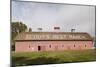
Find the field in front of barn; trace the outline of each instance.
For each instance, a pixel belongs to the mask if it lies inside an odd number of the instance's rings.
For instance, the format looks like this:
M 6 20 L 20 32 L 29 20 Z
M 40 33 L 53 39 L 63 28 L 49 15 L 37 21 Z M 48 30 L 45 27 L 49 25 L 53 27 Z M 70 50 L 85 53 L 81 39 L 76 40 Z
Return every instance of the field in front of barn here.
M 80 62 L 85 62 L 86 61 L 87 62 L 92 61 L 96 61 L 96 50 L 95 49 L 92 49 L 88 50 L 74 50 L 60 51 L 54 51 L 40 52 L 12 52 L 12 65 L 14 66 L 18 66 L 33 65 L 39 65 L 42 64 L 40 65 L 45 64 L 52 64 L 65 63 Z

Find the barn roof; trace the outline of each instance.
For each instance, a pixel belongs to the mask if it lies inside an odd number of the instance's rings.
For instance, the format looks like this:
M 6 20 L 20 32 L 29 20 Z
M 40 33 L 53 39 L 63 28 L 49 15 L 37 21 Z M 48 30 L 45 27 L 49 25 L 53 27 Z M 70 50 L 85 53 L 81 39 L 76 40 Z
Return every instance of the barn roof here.
M 38 40 L 38 41 L 47 40 L 69 40 L 67 41 L 72 40 L 84 40 L 84 41 L 88 40 L 92 40 L 92 38 L 88 33 L 82 32 L 22 32 L 24 33 L 20 33 L 15 39 L 17 41 L 31 40 L 33 41 Z

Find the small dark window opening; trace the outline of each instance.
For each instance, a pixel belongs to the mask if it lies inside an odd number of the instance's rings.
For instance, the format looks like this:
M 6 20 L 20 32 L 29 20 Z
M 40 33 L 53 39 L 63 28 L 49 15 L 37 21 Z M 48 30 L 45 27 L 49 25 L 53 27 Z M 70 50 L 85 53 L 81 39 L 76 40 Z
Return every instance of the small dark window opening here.
M 75 48 L 75 45 L 74 46 Z
M 48 46 L 51 48 L 51 45 Z
M 29 47 L 30 49 L 30 44 Z
M 61 46 L 64 47 L 64 45 Z
M 86 45 L 85 46 L 86 48 Z

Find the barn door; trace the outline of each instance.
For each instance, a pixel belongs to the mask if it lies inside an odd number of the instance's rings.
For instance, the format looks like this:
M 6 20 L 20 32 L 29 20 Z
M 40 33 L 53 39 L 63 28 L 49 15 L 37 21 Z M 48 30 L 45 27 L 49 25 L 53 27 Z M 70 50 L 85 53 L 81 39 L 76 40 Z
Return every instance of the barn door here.
M 38 51 L 41 51 L 41 46 L 38 46 Z

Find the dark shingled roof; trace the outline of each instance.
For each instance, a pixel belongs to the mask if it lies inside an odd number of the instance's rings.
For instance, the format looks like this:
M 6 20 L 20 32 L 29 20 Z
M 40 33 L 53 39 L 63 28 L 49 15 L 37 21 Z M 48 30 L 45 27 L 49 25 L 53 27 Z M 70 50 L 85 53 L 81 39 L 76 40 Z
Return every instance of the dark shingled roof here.
M 44 41 L 49 40 L 60 40 L 71 41 L 75 40 L 82 41 L 80 40 L 85 41 L 90 40 L 91 42 L 92 38 L 88 33 L 82 32 L 22 32 L 24 33 L 20 33 L 15 39 L 17 41 L 29 41 L 27 40 L 35 41 L 39 41 L 46 40 Z

